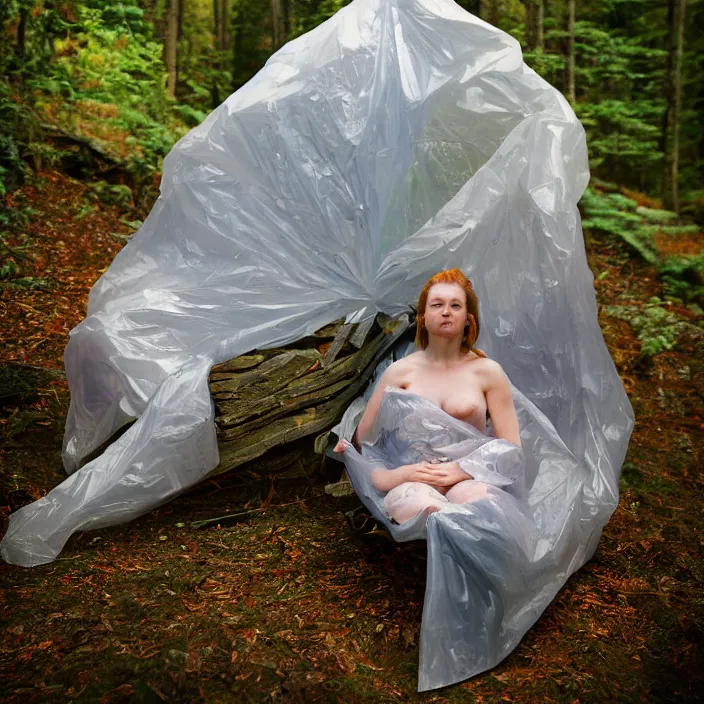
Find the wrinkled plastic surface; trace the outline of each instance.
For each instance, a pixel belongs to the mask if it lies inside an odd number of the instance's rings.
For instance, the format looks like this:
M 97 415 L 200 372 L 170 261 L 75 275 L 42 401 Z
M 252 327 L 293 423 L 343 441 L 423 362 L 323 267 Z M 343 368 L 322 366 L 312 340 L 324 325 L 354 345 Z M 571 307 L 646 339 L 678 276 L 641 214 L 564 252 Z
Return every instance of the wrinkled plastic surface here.
M 386 388 L 369 442 L 362 443 L 361 454 L 350 444 L 343 455 L 353 488 L 376 519 L 384 524 L 396 541 L 428 539 L 427 583 L 420 643 L 419 690 L 424 691 L 460 681 L 494 666 L 514 648 L 571 573 L 587 560 L 595 546 L 592 539 L 594 507 L 583 499 L 589 495 L 589 471 L 578 462 L 556 433 L 553 424 L 516 388 L 512 390 L 521 430 L 522 450 L 449 415 L 431 401 L 405 390 Z M 440 459 L 458 460 L 461 467 L 487 488 L 487 495 L 463 505 L 448 504 L 436 513 L 422 512 L 400 525 L 391 520 L 384 508 L 384 495 L 371 482 L 371 471 L 378 467 L 392 468 L 425 460 L 432 461 Z M 345 437 L 359 418 L 353 406 L 333 432 Z
M 197 482 L 217 465 L 218 455 L 207 377 L 210 367 L 254 348 L 287 344 L 344 315 L 358 321 L 378 310 L 393 315 L 408 309 L 429 274 L 458 265 L 473 279 L 484 317 L 480 346 L 501 365 L 527 401 L 521 423 L 538 424 L 549 439 L 525 447 L 528 472 L 540 468 L 531 493 L 541 531 L 563 515 L 565 549 L 543 542 L 549 566 L 539 589 L 531 581 L 542 560 L 528 560 L 529 574 L 504 572 L 502 552 L 473 568 L 474 551 L 461 539 L 472 520 L 501 535 L 507 560 L 516 556 L 521 538 L 512 527 L 520 518 L 501 503 L 502 516 L 445 514 L 428 524 L 429 544 L 448 547 L 431 555 L 432 569 L 447 570 L 446 594 L 431 585 L 425 606 L 448 597 L 447 618 L 438 624 L 423 620 L 424 644 L 433 628 L 462 629 L 468 602 L 455 599 L 466 581 L 493 581 L 509 595 L 540 592 L 540 600 L 504 602 L 506 613 L 529 603 L 513 621 L 516 631 L 487 631 L 483 637 L 494 645 L 489 656 L 480 646 L 445 673 L 425 646 L 421 671 L 432 687 L 475 672 L 477 662 L 493 663 L 573 569 L 594 551 L 602 527 L 617 504 L 618 475 L 632 423 L 631 410 L 598 328 L 592 278 L 587 266 L 576 204 L 588 181 L 585 133 L 565 99 L 523 64 L 518 42 L 446 0 L 356 0 L 329 21 L 278 51 L 260 73 L 181 140 L 166 158 L 160 196 L 149 217 L 91 291 L 87 318 L 72 331 L 64 359 L 72 397 L 64 443 L 64 462 L 70 477 L 45 497 L 12 514 L 0 551 L 5 561 L 30 566 L 53 560 L 74 531 L 130 520 Z M 124 423 L 138 420 L 100 456 L 79 469 L 83 461 Z M 471 606 L 477 612 L 500 608 L 484 601 Z

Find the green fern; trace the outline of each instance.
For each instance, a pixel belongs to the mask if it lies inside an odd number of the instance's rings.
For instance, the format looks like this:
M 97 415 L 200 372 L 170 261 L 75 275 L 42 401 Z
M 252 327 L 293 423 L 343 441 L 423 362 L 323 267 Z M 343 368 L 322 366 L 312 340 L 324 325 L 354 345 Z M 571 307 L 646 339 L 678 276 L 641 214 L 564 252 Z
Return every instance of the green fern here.
M 671 211 L 647 208 L 643 206 L 639 206 L 636 211 L 641 216 L 650 222 L 663 223 L 671 222 L 677 219 L 678 217 L 676 213 Z
M 645 358 L 649 358 L 675 347 L 683 333 L 690 331 L 698 335 L 704 335 L 701 329 L 689 323 L 665 308 L 663 303 L 659 298 L 654 298 L 643 308 L 636 306 L 609 306 L 604 308 L 605 314 L 628 322 L 640 341 L 640 355 Z

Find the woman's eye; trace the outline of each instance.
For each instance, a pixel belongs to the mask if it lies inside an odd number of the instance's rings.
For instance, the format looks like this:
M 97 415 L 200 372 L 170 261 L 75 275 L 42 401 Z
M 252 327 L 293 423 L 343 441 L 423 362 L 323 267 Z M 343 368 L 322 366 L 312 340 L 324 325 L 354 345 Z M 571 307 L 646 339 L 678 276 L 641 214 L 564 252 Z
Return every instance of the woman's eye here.
M 453 308 L 458 309 L 460 308 L 460 305 L 458 304 L 453 304 Z

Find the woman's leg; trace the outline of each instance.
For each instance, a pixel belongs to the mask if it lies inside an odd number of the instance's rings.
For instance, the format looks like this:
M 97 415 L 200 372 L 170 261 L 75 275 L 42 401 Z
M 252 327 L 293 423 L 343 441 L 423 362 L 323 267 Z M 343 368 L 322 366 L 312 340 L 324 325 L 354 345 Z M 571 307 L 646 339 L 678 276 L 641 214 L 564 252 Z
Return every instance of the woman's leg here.
M 464 480 L 451 487 L 446 494 L 446 497 L 449 502 L 455 504 L 461 504 L 473 501 L 487 495 L 488 493 L 488 486 L 486 483 L 474 480 Z
M 393 518 L 399 524 L 408 521 L 422 511 L 429 513 L 439 510 L 448 505 L 448 499 L 430 485 L 419 482 L 406 482 L 390 490 L 386 495 L 384 501 L 384 508 L 387 514 Z

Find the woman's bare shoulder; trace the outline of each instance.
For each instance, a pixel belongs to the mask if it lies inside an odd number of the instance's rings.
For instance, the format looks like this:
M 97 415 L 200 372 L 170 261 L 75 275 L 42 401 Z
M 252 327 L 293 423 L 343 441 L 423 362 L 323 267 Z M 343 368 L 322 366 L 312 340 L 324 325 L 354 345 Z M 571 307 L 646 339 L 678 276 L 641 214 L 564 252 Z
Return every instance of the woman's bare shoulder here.
M 472 360 L 472 364 L 475 365 L 475 369 L 490 383 L 500 383 L 502 384 L 507 382 L 507 377 L 501 365 L 496 361 L 487 357 L 477 357 Z
M 418 368 L 422 356 L 422 352 L 415 352 L 394 362 L 385 370 L 383 377 L 384 381 L 387 385 L 400 386 L 404 385 L 409 375 Z

